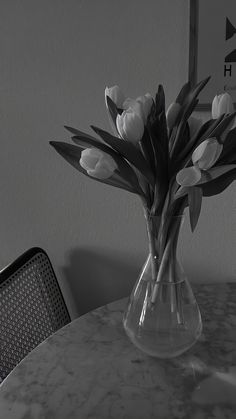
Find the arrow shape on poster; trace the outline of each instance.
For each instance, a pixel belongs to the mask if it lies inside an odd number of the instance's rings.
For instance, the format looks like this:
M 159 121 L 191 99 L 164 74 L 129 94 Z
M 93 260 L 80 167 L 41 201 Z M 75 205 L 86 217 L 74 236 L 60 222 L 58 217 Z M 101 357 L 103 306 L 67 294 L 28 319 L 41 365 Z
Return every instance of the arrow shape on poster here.
M 227 16 L 226 19 L 226 40 L 227 40 L 233 37 L 236 33 L 236 29 L 235 27 L 228 18 Z
M 232 52 L 227 55 L 226 54 L 225 61 L 226 62 L 236 62 L 236 50 L 235 48 Z

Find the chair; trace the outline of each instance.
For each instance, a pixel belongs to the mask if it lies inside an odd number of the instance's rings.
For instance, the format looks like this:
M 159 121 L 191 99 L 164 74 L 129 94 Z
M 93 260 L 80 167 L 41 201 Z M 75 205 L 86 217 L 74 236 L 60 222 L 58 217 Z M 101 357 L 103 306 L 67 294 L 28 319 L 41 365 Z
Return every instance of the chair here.
M 4 379 L 19 362 L 33 349 L 50 335 L 71 321 L 71 319 L 66 306 L 53 269 L 47 253 L 42 248 L 34 247 L 27 251 L 12 263 L 0 271 L 0 381 Z

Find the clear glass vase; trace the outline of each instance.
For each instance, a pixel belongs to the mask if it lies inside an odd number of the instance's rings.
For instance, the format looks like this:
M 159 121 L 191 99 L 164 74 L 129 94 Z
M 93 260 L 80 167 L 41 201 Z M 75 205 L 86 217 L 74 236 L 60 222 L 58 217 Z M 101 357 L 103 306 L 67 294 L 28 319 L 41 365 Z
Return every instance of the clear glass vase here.
M 197 340 L 200 336 L 202 331 L 202 324 L 200 311 L 192 290 L 181 265 L 177 259 L 176 254 L 177 244 L 179 233 L 183 220 L 183 215 L 167 217 L 160 216 L 151 216 L 146 212 L 146 221 L 149 245 L 149 254 L 129 299 L 127 310 L 124 314 L 123 322 L 124 328 L 128 336 L 134 345 L 149 355 L 161 358 L 171 358 L 180 355 L 191 347 Z

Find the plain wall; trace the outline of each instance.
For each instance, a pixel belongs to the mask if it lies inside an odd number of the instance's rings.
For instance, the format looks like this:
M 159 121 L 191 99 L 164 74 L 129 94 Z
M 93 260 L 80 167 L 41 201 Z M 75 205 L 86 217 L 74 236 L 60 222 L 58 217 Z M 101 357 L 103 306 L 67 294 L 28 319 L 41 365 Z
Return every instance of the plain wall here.
M 147 241 L 141 203 L 137 197 L 124 191 L 100 184 L 81 175 L 60 157 L 49 145 L 49 140 L 69 140 L 69 136 L 63 128 L 64 123 L 90 132 L 90 123 L 110 130 L 104 102 L 104 87 L 118 84 L 128 96 L 135 97 L 148 92 L 154 95 L 160 82 L 164 85 L 167 105 L 173 100 L 188 76 L 188 0 L 119 0 L 67 0 L 1 0 L 0 27 L 0 130 L 1 134 L 0 171 L 0 237 L 1 241 L 0 269 L 28 248 L 35 245 L 43 247 L 49 254 L 71 312 L 73 316 L 123 296 L 129 293 L 147 254 Z M 234 184 L 219 196 L 204 200 L 201 217 L 194 235 L 190 232 L 188 216 L 184 226 L 179 250 L 181 260 L 191 281 L 222 281 L 235 280 L 236 262 L 235 253 L 236 197 Z

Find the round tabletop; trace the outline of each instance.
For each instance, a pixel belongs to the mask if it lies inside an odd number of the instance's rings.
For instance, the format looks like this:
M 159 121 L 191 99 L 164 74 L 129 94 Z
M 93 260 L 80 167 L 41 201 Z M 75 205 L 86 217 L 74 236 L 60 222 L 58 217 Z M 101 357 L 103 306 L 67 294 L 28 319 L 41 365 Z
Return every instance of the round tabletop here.
M 194 289 L 203 316 L 204 333 L 198 343 L 184 355 L 171 360 L 162 360 L 150 357 L 136 349 L 125 334 L 122 324 L 122 316 L 127 300 L 123 299 L 104 306 L 76 319 L 43 342 L 24 359 L 0 385 L 0 419 L 114 419 L 182 419 L 235 418 L 236 412 L 236 287 L 236 283 L 220 285 L 196 285 Z

